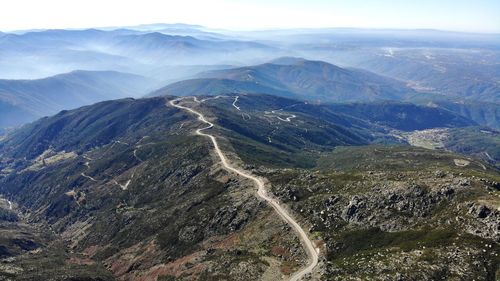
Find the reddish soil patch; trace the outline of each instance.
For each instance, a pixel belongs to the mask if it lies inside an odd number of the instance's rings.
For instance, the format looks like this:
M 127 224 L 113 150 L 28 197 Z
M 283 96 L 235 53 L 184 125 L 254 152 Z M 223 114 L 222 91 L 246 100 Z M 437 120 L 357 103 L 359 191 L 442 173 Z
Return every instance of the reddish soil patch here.
M 165 264 L 155 266 L 151 268 L 146 272 L 140 276 L 134 279 L 138 281 L 155 281 L 161 276 L 173 276 L 178 277 L 182 276 L 186 280 L 197 280 L 199 276 L 204 270 L 205 266 L 201 264 L 196 264 L 196 260 L 199 259 L 202 254 L 201 252 L 198 252 L 178 259 L 172 262 Z
M 85 249 L 84 248 L 83 254 L 89 257 L 93 257 L 101 248 L 101 246 L 95 245 L 93 246 L 91 246 Z
M 278 246 L 273 246 L 271 250 L 271 253 L 276 256 L 285 257 L 289 257 L 290 255 L 290 253 L 286 248 Z
M 280 271 L 285 275 L 290 275 L 295 272 L 298 266 L 296 262 L 290 261 L 286 261 L 288 262 L 284 262 L 280 267 Z
M 240 237 L 239 237 L 237 233 L 234 233 L 226 237 L 225 238 L 225 239 L 217 241 L 208 245 L 211 247 L 217 249 L 229 249 L 233 248 L 239 244 L 241 243 Z

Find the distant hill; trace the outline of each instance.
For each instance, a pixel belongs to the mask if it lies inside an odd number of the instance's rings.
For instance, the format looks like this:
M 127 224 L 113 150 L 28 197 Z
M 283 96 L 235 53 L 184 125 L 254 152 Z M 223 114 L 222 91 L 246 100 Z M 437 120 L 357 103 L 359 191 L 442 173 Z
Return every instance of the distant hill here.
M 464 51 L 460 50 L 450 51 L 409 49 L 411 50 L 398 50 L 390 57 L 375 55 L 355 65 L 355 66 L 385 75 L 410 82 L 416 87 L 423 88 L 434 93 L 438 93 L 450 97 L 456 97 L 465 100 L 500 103 L 500 82 L 496 79 L 500 74 L 500 70 L 498 66 L 499 59 L 493 54 L 477 52 L 470 50 Z M 480 56 L 485 54 L 490 57 L 486 60 Z
M 105 100 L 127 97 L 138 97 L 154 86 L 155 82 L 141 76 L 124 73 L 108 71 L 75 71 L 73 72 L 35 80 L 0 80 L 0 127 L 7 127 L 16 126 L 36 119 L 43 116 L 54 114 L 64 109 L 70 109 Z
M 256 59 L 262 56 L 269 58 L 271 52 L 278 52 L 277 48 L 264 45 L 260 43 L 250 41 L 219 39 L 217 38 L 201 39 L 190 36 L 170 35 L 159 32 L 152 32 L 143 34 L 134 34 L 117 37 L 111 41 L 109 48 L 116 54 L 127 57 L 148 65 L 168 65 L 205 64 L 212 64 L 216 61 L 221 62 L 243 61 L 250 57 Z
M 191 95 L 194 88 L 200 94 L 216 95 L 230 91 L 244 93 L 266 93 L 299 98 L 312 101 L 331 102 L 390 100 L 404 100 L 408 95 L 415 94 L 415 91 L 407 87 L 401 82 L 365 71 L 343 68 L 324 62 L 290 58 L 286 58 L 259 65 L 223 70 L 208 71 L 197 75 L 199 79 L 184 81 L 172 84 L 151 94 L 156 95 L 168 94 L 173 95 Z
M 251 81 L 241 81 L 229 79 L 217 78 L 200 78 L 196 79 L 189 79 L 173 83 L 147 95 L 151 97 L 168 95 L 183 96 L 210 95 L 214 95 L 232 93 L 256 93 L 254 94 L 262 93 L 271 94 L 284 97 L 293 97 L 296 95 L 291 92 L 263 85 L 260 85 Z
M 185 53 L 186 54 L 199 51 L 226 52 L 229 51 L 235 51 L 248 48 L 263 49 L 270 49 L 271 47 L 258 43 L 249 41 L 223 40 L 203 40 L 190 36 L 169 35 L 158 32 L 151 32 L 152 33 L 126 35 L 118 38 L 116 47 L 121 47 L 126 50 L 147 50 L 151 52 L 162 53 L 168 54 L 169 52 L 181 54 Z
M 0 100 L 0 135 L 4 129 L 10 127 L 19 125 L 30 122 L 37 119 L 37 115 L 25 109 L 19 107 L 9 102 L 3 101 Z
M 362 70 L 350 68 L 341 68 L 334 65 L 319 61 L 311 61 L 294 57 L 282 57 L 265 64 L 253 66 L 209 71 L 198 74 L 196 78 L 173 83 L 148 95 L 150 96 L 173 95 L 181 96 L 200 95 L 215 95 L 231 93 L 271 94 L 272 95 L 323 103 L 387 101 L 398 101 L 409 102 L 430 107 L 438 107 L 446 110 L 443 112 L 453 112 L 480 125 L 498 129 L 500 125 L 500 106 L 494 103 L 478 102 L 435 94 L 418 92 L 408 87 L 405 83 Z
M 300 44 L 297 48 L 310 58 L 327 61 L 336 64 L 362 69 L 403 81 L 418 91 L 424 91 L 464 100 L 500 103 L 500 85 L 497 78 L 500 74 L 499 63 L 498 43 L 476 41 L 471 38 L 459 42 L 442 45 L 435 40 L 430 40 L 423 42 L 415 40 L 413 44 L 406 45 L 399 40 L 376 43 L 368 38 L 360 41 L 338 42 L 328 44 L 324 43 L 314 43 L 322 40 L 319 38 L 309 38 L 310 43 Z M 469 44 L 477 47 L 464 46 Z
M 440 107 L 445 108 L 449 110 L 457 113 L 482 125 L 497 129 L 500 129 L 500 105 L 495 103 L 478 102 L 470 101 L 462 102 L 440 101 L 433 102 Z
M 393 102 L 377 102 L 373 103 L 358 103 L 334 105 L 330 107 L 336 113 L 349 115 L 392 128 L 405 131 L 420 130 L 424 129 L 442 127 L 451 128 L 477 125 L 475 122 L 458 114 L 442 108 L 437 107 L 421 106 L 409 103 Z
M 164 26 L 167 30 L 136 30 L 128 29 L 104 30 L 91 29 L 81 30 L 52 30 L 36 31 L 17 34 L 10 33 L 0 36 L 0 49 L 3 57 L 0 63 L 0 78 L 19 79 L 46 77 L 79 69 L 100 70 L 111 70 L 134 73 L 144 75 L 152 70 L 167 66 L 180 65 L 194 65 L 237 64 L 268 60 L 277 55 L 284 55 L 278 48 L 260 43 L 211 33 L 197 32 L 198 29 L 190 28 L 191 33 L 176 29 L 172 32 L 169 28 L 176 28 Z M 164 80 L 170 79 L 169 73 L 164 73 Z M 36 63 L 32 63 L 36 56 Z

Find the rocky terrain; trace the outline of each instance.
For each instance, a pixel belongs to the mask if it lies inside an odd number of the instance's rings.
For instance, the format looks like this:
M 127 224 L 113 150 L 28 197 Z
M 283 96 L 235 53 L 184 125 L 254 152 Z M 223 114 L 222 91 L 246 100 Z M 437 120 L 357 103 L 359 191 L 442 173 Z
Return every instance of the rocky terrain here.
M 202 125 L 191 115 L 167 104 L 170 97 L 145 99 L 128 99 L 104 102 L 44 118 L 9 134 L 0 141 L 0 232 L 0 280 L 222 280 L 284 280 L 305 264 L 306 255 L 297 237 L 275 212 L 255 195 L 256 190 L 252 183 L 232 175 L 222 168 L 209 142 L 193 132 Z M 311 278 L 321 280 L 496 280 L 499 275 L 500 209 L 499 173 L 497 169 L 482 161 L 454 153 L 411 147 L 389 133 L 410 123 L 406 117 L 381 123 L 377 114 L 362 118 L 342 112 L 342 107 L 324 106 L 267 96 L 228 95 L 219 97 L 201 97 L 185 102 L 200 111 L 217 125 L 210 132 L 218 137 L 221 146 L 234 163 L 267 179 L 270 191 L 308 231 L 321 250 L 321 261 Z M 451 115 L 445 122 L 460 120 Z M 425 107 L 415 111 L 429 113 Z
M 62 113 L 54 117 L 39 121 L 6 138 L 2 144 L 2 167 L 1 190 L 24 214 L 20 223 L 33 227 L 44 223 L 54 232 L 44 243 L 38 242 L 41 253 L 51 252 L 49 245 L 55 243 L 61 245 L 62 253 L 54 252 L 62 264 L 77 264 L 83 268 L 79 271 L 61 267 L 61 275 L 53 275 L 51 266 L 45 266 L 30 259 L 30 253 L 7 251 L 3 260 L 10 259 L 18 271 L 2 271 L 5 278 L 23 278 L 30 270 L 24 266 L 27 262 L 35 263 L 40 270 L 32 275 L 42 279 L 62 280 L 66 278 L 103 278 L 108 275 L 121 280 L 152 280 L 169 278 L 219 280 L 279 279 L 292 273 L 302 264 L 305 256 L 298 240 L 272 210 L 256 198 L 251 184 L 232 177 L 214 162 L 208 142 L 192 133 L 198 124 L 194 118 L 176 109 L 167 107 L 165 99 L 125 100 L 101 103 L 91 107 Z M 16 225 L 6 225 L 6 231 L 14 232 Z M 104 274 L 94 271 L 96 266 L 109 273 Z M 36 242 L 39 235 L 34 232 Z
M 222 128 L 217 128 L 226 138 L 226 148 L 245 161 L 247 167 L 257 169 L 258 173 L 269 180 L 273 194 L 290 208 L 301 220 L 302 225 L 309 225 L 311 236 L 323 242 L 326 254 L 315 278 L 326 280 L 497 280 L 499 274 L 500 204 L 500 175 L 497 169 L 479 160 L 449 152 L 396 145 L 397 141 L 376 134 L 374 138 L 367 138 L 367 142 L 393 142 L 388 146 L 350 146 L 340 147 L 338 143 L 320 143 L 316 134 L 308 135 L 308 121 L 314 116 L 322 116 L 320 128 L 328 128 L 330 120 L 335 120 L 335 124 L 343 124 L 339 117 L 318 109 L 306 109 L 310 105 L 292 103 L 284 106 L 285 110 L 276 111 L 276 99 L 266 100 L 257 106 L 251 102 L 255 97 L 240 96 L 237 102 L 238 110 L 230 109 L 235 97 L 209 98 L 203 104 L 207 112 L 217 112 L 214 118 Z M 256 137 L 256 131 L 264 135 L 266 126 L 276 127 L 277 137 L 266 142 L 264 137 Z M 380 133 L 385 130 L 370 124 L 357 122 L 359 132 L 365 132 L 368 128 Z M 304 154 L 312 158 L 308 167 L 297 168 L 293 161 L 304 163 Z M 391 121 L 392 126 L 401 128 L 398 124 L 411 124 L 402 118 L 401 123 Z M 294 142 L 294 137 L 299 137 L 301 141 Z
M 466 167 L 459 167 L 454 164 L 455 155 L 421 149 L 401 147 L 362 147 L 358 148 L 340 148 L 322 158 L 318 167 L 312 170 L 262 170 L 262 174 L 271 181 L 273 193 L 312 224 L 310 232 L 324 239 L 327 253 L 324 279 L 333 280 L 497 280 L 499 275 L 500 207 L 500 194 L 499 173 L 491 167 L 484 171 L 481 163 L 473 161 Z

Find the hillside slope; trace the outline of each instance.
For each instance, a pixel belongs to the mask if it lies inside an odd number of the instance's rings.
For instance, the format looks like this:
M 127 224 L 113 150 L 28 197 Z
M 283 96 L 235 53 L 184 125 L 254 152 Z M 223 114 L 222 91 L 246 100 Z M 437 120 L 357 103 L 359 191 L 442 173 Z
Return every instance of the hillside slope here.
M 281 167 L 312 167 L 317 160 L 316 153 L 320 151 L 328 151 L 335 147 L 343 145 L 360 145 L 378 143 L 391 144 L 408 142 L 401 135 L 410 134 L 424 130 L 453 130 L 474 133 L 477 123 L 445 109 L 400 102 L 382 102 L 314 105 L 307 102 L 267 95 L 231 95 L 211 97 L 198 97 L 207 108 L 217 113 L 217 123 L 226 130 L 221 131 L 238 151 L 240 156 L 245 160 L 267 161 Z M 450 150 L 471 155 L 479 155 L 473 150 L 457 149 L 460 146 L 449 146 Z M 475 146 L 475 138 L 463 138 L 462 145 L 468 147 Z M 485 142 L 484 150 L 497 151 L 494 142 Z M 235 104 L 240 110 L 235 111 Z M 496 159 L 490 163 L 495 164 Z
M 35 80 L 0 80 L 0 113 L 0 127 L 16 126 L 43 116 L 52 115 L 64 109 L 71 109 L 105 100 L 141 96 L 155 85 L 154 81 L 137 75 L 108 71 L 75 71 L 73 72 Z
M 215 95 L 235 93 L 248 94 L 268 94 L 283 97 L 303 100 L 316 103 L 338 103 L 355 102 L 362 103 L 382 101 L 400 101 L 444 109 L 460 115 L 464 118 L 472 120 L 478 124 L 496 129 L 500 128 L 500 104 L 474 101 L 473 99 L 465 100 L 461 98 L 447 97 L 443 95 L 420 92 L 415 91 L 405 83 L 362 70 L 349 68 L 342 68 L 320 61 L 313 61 L 292 57 L 283 57 L 261 65 L 202 72 L 195 78 L 173 83 L 151 93 L 147 96 L 154 96 L 175 95 L 179 96 L 202 95 Z
M 0 141 L 0 193 L 6 200 L 0 199 L 0 225 L 7 238 L 0 241 L 0 253 L 11 262 L 0 265 L 11 272 L 0 271 L 1 277 L 62 280 L 94 277 L 101 272 L 106 279 L 176 279 L 274 280 L 288 276 L 304 264 L 306 255 L 294 233 L 269 206 L 256 198 L 253 184 L 222 169 L 207 138 L 193 134 L 203 126 L 193 115 L 168 105 L 169 97 L 106 101 L 44 118 L 13 132 Z M 313 272 L 313 278 L 342 278 L 348 276 L 393 276 L 400 270 L 381 261 L 380 252 L 394 260 L 405 259 L 413 265 L 400 272 L 407 278 L 457 277 L 457 265 L 468 270 L 462 275 L 469 279 L 495 280 L 498 269 L 496 222 L 500 219 L 494 208 L 498 202 L 498 171 L 482 162 L 452 153 L 401 146 L 372 146 L 373 143 L 395 144 L 399 140 L 387 134 L 391 127 L 407 126 L 406 119 L 391 119 L 385 124 L 380 123 L 380 115 L 372 113 L 373 119 L 345 114 L 328 105 L 314 105 L 300 101 L 263 95 L 229 96 L 188 98 L 182 103 L 199 111 L 216 126 L 209 130 L 217 139 L 226 156 L 236 165 L 268 179 L 270 192 L 292 211 L 293 216 L 307 229 L 321 250 L 322 262 Z M 439 111 L 413 108 L 414 117 Z M 360 271 L 352 266 L 366 260 L 369 266 Z M 370 111 L 361 106 L 359 112 L 380 112 L 387 105 L 381 104 L 380 109 Z M 34 242 L 27 247 L 16 246 L 19 240 Z M 445 125 L 460 119 L 442 120 Z M 461 259 L 448 259 L 455 253 Z M 480 266 L 474 265 L 477 260 L 485 261 Z M 31 236 L 22 229 L 32 229 Z
M 266 274 L 276 278 L 293 273 L 306 257 L 298 238 L 287 233 L 288 228 L 270 208 L 258 201 L 253 191 L 252 184 L 229 174 L 218 165 L 210 155 L 210 146 L 206 139 L 191 133 L 200 125 L 192 116 L 168 105 L 165 98 L 137 100 L 130 99 L 104 102 L 70 111 L 64 111 L 55 116 L 42 119 L 11 134 L 0 143 L 0 192 L 28 212 L 29 221 L 49 224 L 57 235 L 50 243 L 56 243 L 63 238 L 72 254 L 56 256 L 55 260 L 80 263 L 87 266 L 76 273 L 62 267 L 60 274 L 76 278 L 93 271 L 96 266 L 105 268 L 118 279 L 186 277 L 206 279 L 255 280 Z M 29 271 L 24 264 L 32 264 L 40 269 L 36 261 L 27 261 L 25 256 L 12 252 L 7 256 L 16 260 L 10 267 L 20 268 L 14 276 L 24 276 L 36 279 L 46 279 L 52 272 L 55 262 L 44 266 L 37 272 Z M 50 250 L 44 245 L 36 245 L 39 255 L 43 255 Z M 60 275 L 54 275 L 55 280 L 62 280 Z
M 300 59 L 288 60 L 289 64 L 284 64 L 282 60 L 259 65 L 223 70 L 210 71 L 198 74 L 198 79 L 183 81 L 169 85 L 157 91 L 152 95 L 185 95 L 183 88 L 193 88 L 204 94 L 213 95 L 228 93 L 228 89 L 238 93 L 265 93 L 298 98 L 311 101 L 334 102 L 357 101 L 390 100 L 402 100 L 416 92 L 403 83 L 365 71 L 341 68 L 334 65 L 319 61 L 311 61 Z M 230 88 L 227 81 L 232 81 Z M 192 95 L 192 90 L 187 92 Z

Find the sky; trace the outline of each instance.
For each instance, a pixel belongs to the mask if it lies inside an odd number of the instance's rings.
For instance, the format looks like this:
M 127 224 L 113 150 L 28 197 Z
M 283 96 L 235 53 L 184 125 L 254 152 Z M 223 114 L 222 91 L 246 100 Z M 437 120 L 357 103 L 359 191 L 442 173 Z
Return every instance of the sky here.
M 301 0 L 180 0 L 176 1 L 164 0 L 8 0 L 0 2 L 0 30 L 7 31 L 29 29 L 64 28 L 80 28 L 120 26 L 154 23 L 182 23 L 197 24 L 213 28 L 236 30 L 257 30 L 264 29 L 341 27 L 413 29 L 418 28 L 475 32 L 500 33 L 500 0 Z

